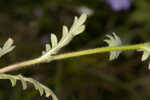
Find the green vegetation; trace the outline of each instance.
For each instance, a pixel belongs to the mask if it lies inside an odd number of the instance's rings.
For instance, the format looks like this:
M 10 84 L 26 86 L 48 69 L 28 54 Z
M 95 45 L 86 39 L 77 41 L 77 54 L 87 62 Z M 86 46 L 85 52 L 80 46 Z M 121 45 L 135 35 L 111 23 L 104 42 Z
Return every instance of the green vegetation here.
M 10 89 L 8 82 L 0 79 L 1 83 L 0 99 L 5 100 L 31 100 L 40 99 L 44 100 L 47 98 L 40 97 L 34 89 L 29 85 L 27 91 L 21 91 L 19 84 L 16 86 L 16 80 L 20 80 L 24 89 L 27 88 L 26 82 L 32 83 L 35 88 L 39 91 L 42 96 L 45 92 L 46 97 L 52 96 L 53 99 L 69 100 L 71 99 L 84 100 L 88 99 L 97 100 L 124 100 L 128 99 L 133 100 L 149 100 L 149 71 L 147 67 L 147 63 L 140 62 L 140 58 L 143 61 L 147 60 L 150 54 L 149 47 L 149 27 L 150 23 L 149 16 L 149 0 L 131 0 L 129 5 L 120 4 L 120 8 L 115 8 L 112 3 L 108 0 L 105 1 L 101 0 L 92 1 L 88 0 L 85 2 L 81 0 L 79 1 L 72 0 L 74 1 L 65 0 L 61 1 L 57 0 L 50 1 L 46 0 L 40 1 L 21 1 L 13 0 L 15 1 L 2 0 L 0 8 L 1 13 L 0 16 L 0 32 L 1 30 L 0 39 L 2 45 L 3 41 L 10 37 L 4 44 L 0 50 L 1 61 L 0 78 L 3 79 L 9 79 L 14 87 Z M 84 23 L 87 15 L 83 14 L 79 18 L 75 17 L 73 25 L 71 25 L 74 16 L 82 13 L 87 13 L 88 19 L 86 22 L 86 30 L 84 31 L 85 28 Z M 109 59 L 114 61 L 109 62 L 105 54 L 98 54 L 99 53 L 110 52 Z M 142 58 L 140 53 L 133 53 L 128 50 L 142 51 Z M 51 37 L 49 43 L 49 32 L 52 32 Z M 84 33 L 74 38 L 75 35 L 83 32 Z M 108 45 L 109 46 L 105 46 L 103 39 Z M 61 33 L 60 27 L 63 26 L 62 31 L 62 35 Z M 9 74 L 1 74 L 9 71 Z M 41 84 L 42 83 L 49 87 L 48 88 Z M 15 43 L 14 47 L 12 38 Z M 46 49 L 43 51 L 44 45 Z M 42 55 L 38 52 L 42 51 Z M 31 79 L 26 77 L 33 77 Z M 88 56 L 82 56 L 84 55 L 90 55 Z M 66 59 L 64 58 L 70 58 L 72 59 Z M 9 90 L 9 96 L 7 95 Z M 61 48 L 67 46 L 66 48 Z M 10 54 L 9 52 L 13 50 Z M 73 37 L 73 41 L 71 41 Z M 52 91 L 54 91 L 54 95 Z

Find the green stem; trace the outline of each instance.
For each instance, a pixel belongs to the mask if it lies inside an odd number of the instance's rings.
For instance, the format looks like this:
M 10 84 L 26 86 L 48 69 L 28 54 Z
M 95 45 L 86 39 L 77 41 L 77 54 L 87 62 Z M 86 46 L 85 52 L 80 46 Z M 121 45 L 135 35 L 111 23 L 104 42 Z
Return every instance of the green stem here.
M 143 44 L 130 45 L 124 46 L 120 46 L 108 47 L 98 48 L 86 50 L 74 52 L 61 54 L 59 55 L 53 56 L 53 60 L 58 60 L 68 58 L 76 57 L 80 56 L 93 54 L 100 53 L 108 52 L 115 51 L 122 51 L 131 50 L 135 50 L 139 49 L 145 45 L 145 43 Z
M 76 57 L 80 56 L 93 54 L 100 53 L 115 51 L 119 51 L 134 50 L 140 49 L 147 43 L 142 43 L 144 44 L 137 44 L 133 45 L 121 46 L 108 47 L 98 48 L 86 50 L 74 52 L 61 54 L 59 55 L 52 56 L 46 55 L 53 58 L 48 62 L 54 61 L 52 60 L 57 60 L 69 58 Z M 47 62 L 47 60 L 46 62 L 47 57 L 44 58 L 42 55 L 41 57 L 31 60 L 25 61 L 15 64 L 9 65 L 0 69 L 0 73 L 4 73 L 18 69 L 22 68 L 23 67 L 30 66 L 35 64 Z

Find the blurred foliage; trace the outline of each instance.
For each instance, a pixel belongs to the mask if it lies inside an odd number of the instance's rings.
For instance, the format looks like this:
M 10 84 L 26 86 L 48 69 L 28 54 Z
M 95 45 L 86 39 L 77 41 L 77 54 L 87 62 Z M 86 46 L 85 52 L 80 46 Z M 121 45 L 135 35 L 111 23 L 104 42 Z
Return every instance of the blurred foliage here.
M 110 6 L 103 0 L 29 0 L 0 0 L 0 39 L 1 45 L 10 37 L 14 39 L 16 47 L 14 51 L 1 58 L 1 67 L 6 65 L 25 60 L 34 58 L 39 56 L 41 52 L 44 48 L 45 43 L 49 43 L 49 34 L 52 32 L 56 33 L 60 40 L 61 34 L 62 25 L 70 26 L 72 22 L 74 16 L 79 15 L 82 10 L 81 8 L 85 7 L 91 10 L 92 14 L 88 18 L 86 25 L 87 27 L 85 32 L 77 37 L 66 47 L 61 50 L 60 53 L 68 52 L 103 46 L 107 45 L 102 41 L 106 38 L 104 36 L 108 33 L 116 32 L 117 35 L 120 36 L 123 41 L 123 44 L 132 44 L 139 43 L 150 40 L 150 5 L 150 0 L 131 0 L 131 7 L 127 10 L 122 10 L 117 12 L 112 10 Z M 31 68 L 23 69 L 16 71 L 10 73 L 13 74 L 18 74 L 20 73 L 25 76 L 31 77 L 41 82 L 46 85 L 54 91 L 60 100 L 85 100 L 89 99 L 96 100 L 149 100 L 150 96 L 150 79 L 149 77 L 150 73 L 147 68 L 147 64 L 140 61 L 141 54 L 136 52 L 123 52 L 119 58 L 119 59 L 109 62 L 108 55 L 104 54 L 98 54 L 87 56 L 62 60 L 60 61 L 55 61 L 51 63 L 35 65 Z M 21 91 L 21 84 L 17 83 L 19 85 L 15 88 L 11 88 L 9 81 L 4 81 L 0 80 L 0 100 L 49 100 L 43 97 L 40 97 L 38 92 L 34 90 L 31 85 L 26 91 Z

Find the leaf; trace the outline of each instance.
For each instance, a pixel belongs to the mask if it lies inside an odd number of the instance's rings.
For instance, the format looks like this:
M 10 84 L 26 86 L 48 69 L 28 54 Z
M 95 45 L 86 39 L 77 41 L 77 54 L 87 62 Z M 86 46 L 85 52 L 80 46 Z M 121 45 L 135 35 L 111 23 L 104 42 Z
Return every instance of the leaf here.
M 79 20 L 76 16 L 74 19 L 74 22 L 71 28 L 70 27 L 70 32 L 69 30 L 70 34 L 71 34 L 75 36 L 84 31 L 85 30 L 85 26 L 83 25 L 87 18 L 87 15 L 83 13 L 79 18 Z
M 141 49 L 137 51 L 142 51 L 143 53 L 141 59 L 143 61 L 147 60 L 150 55 L 150 43 L 145 43 L 143 47 L 139 48 Z M 150 61 L 149 64 L 148 69 L 150 69 Z
M 86 20 L 87 19 L 87 15 L 84 13 L 79 17 L 78 22 L 79 26 L 83 24 Z
M 0 57 L 12 51 L 15 47 L 16 46 L 12 46 L 13 42 L 13 39 L 9 38 L 5 43 L 3 47 L 1 48 L 0 49 Z
M 68 29 L 67 26 L 64 25 L 63 28 L 62 32 L 63 34 L 63 38 L 65 38 L 66 37 L 68 33 Z
M 23 75 L 12 75 L 4 74 L 0 74 L 0 79 L 9 79 L 11 82 L 13 87 L 14 86 L 16 85 L 16 81 L 19 80 L 21 81 L 24 91 L 27 87 L 27 83 L 26 82 L 32 83 L 34 85 L 35 89 L 39 91 L 41 96 L 45 93 L 47 95 L 45 95 L 47 98 L 51 96 L 52 96 L 52 99 L 54 100 L 58 100 L 55 94 L 48 88 L 42 84 L 35 80 L 31 78 L 27 78 L 22 76 Z
M 7 50 L 8 49 L 12 46 L 13 42 L 13 41 L 10 37 L 5 43 L 3 47 L 3 49 Z
M 74 18 L 74 21 L 70 30 L 74 29 L 72 28 L 75 27 L 77 25 L 78 21 L 78 17 L 76 15 Z
M 20 78 L 23 88 L 23 90 L 27 89 L 27 84 L 25 80 L 23 80 L 23 76 L 22 75 L 18 75 L 19 79 Z
M 118 46 L 122 45 L 122 43 L 119 37 L 114 33 L 111 34 L 113 35 L 106 35 L 106 36 L 108 39 L 103 40 L 110 46 L 108 47 Z M 121 51 L 113 51 L 111 52 L 110 53 L 110 57 L 109 58 L 110 60 L 114 60 L 114 59 L 118 58 L 119 54 L 120 56 Z
M 65 46 L 69 43 L 70 43 L 70 42 L 73 38 L 75 36 L 81 33 L 85 30 L 85 27 L 84 22 L 86 21 L 87 17 L 87 15 L 86 14 L 82 14 L 79 18 L 75 16 L 74 21 L 70 29 L 68 29 L 68 27 L 64 25 L 63 24 L 62 31 L 62 37 L 58 43 L 58 41 L 56 35 L 52 34 L 51 35 L 51 42 L 52 46 L 51 44 L 51 49 L 49 49 L 50 45 L 49 44 L 48 50 L 47 48 L 44 52 L 43 50 L 42 53 L 41 59 L 44 59 L 46 63 L 47 62 L 48 62 L 52 60 L 51 58 L 52 56 L 50 55 L 56 54 L 61 48 Z
M 57 46 L 57 38 L 55 34 L 51 34 L 51 40 L 52 46 L 53 48 Z
M 78 29 L 77 28 L 75 32 L 74 30 L 74 34 L 77 35 L 81 33 L 85 30 L 85 25 L 81 25 Z
M 45 47 L 46 50 L 44 51 L 42 51 L 42 55 L 43 55 L 49 51 L 51 50 L 51 48 L 50 44 L 46 44 Z
M 140 50 L 137 51 L 142 51 L 143 53 L 141 60 L 143 61 L 147 60 L 150 55 L 150 43 L 145 43 L 143 47 L 142 46 Z
M 33 80 L 34 82 L 33 83 L 35 87 L 36 90 L 39 90 L 41 97 L 44 93 L 44 89 L 41 87 L 39 82 L 35 80 Z
M 3 55 L 12 51 L 15 47 L 16 46 L 11 46 L 10 48 L 6 49 L 7 48 L 3 49 Z
M 46 44 L 45 46 L 47 53 L 51 48 L 50 44 Z
M 140 60 L 145 61 L 147 58 L 148 60 L 149 55 L 150 57 L 150 52 L 144 51 L 143 52 L 142 59 Z
M 10 80 L 12 84 L 12 86 L 13 88 L 16 84 L 16 79 L 15 79 L 12 77 L 11 76 Z

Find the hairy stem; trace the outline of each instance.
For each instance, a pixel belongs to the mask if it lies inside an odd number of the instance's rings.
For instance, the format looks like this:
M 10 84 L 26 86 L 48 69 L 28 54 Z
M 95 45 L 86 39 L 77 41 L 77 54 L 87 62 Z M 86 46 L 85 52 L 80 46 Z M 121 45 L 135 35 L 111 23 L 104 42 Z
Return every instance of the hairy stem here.
M 121 46 L 108 47 L 98 48 L 86 50 L 74 52 L 61 54 L 59 55 L 51 56 L 52 58 L 50 61 L 63 59 L 75 57 L 87 55 L 98 53 L 101 53 L 115 51 L 119 51 L 134 50 L 141 49 L 145 44 L 145 43 L 143 44 L 137 44 L 133 45 Z M 42 58 L 40 57 L 32 60 L 25 61 L 15 64 L 9 65 L 0 69 L 0 73 L 4 73 L 18 69 L 32 65 L 40 63 L 42 63 L 47 62 L 44 60 L 46 59 L 42 57 Z

